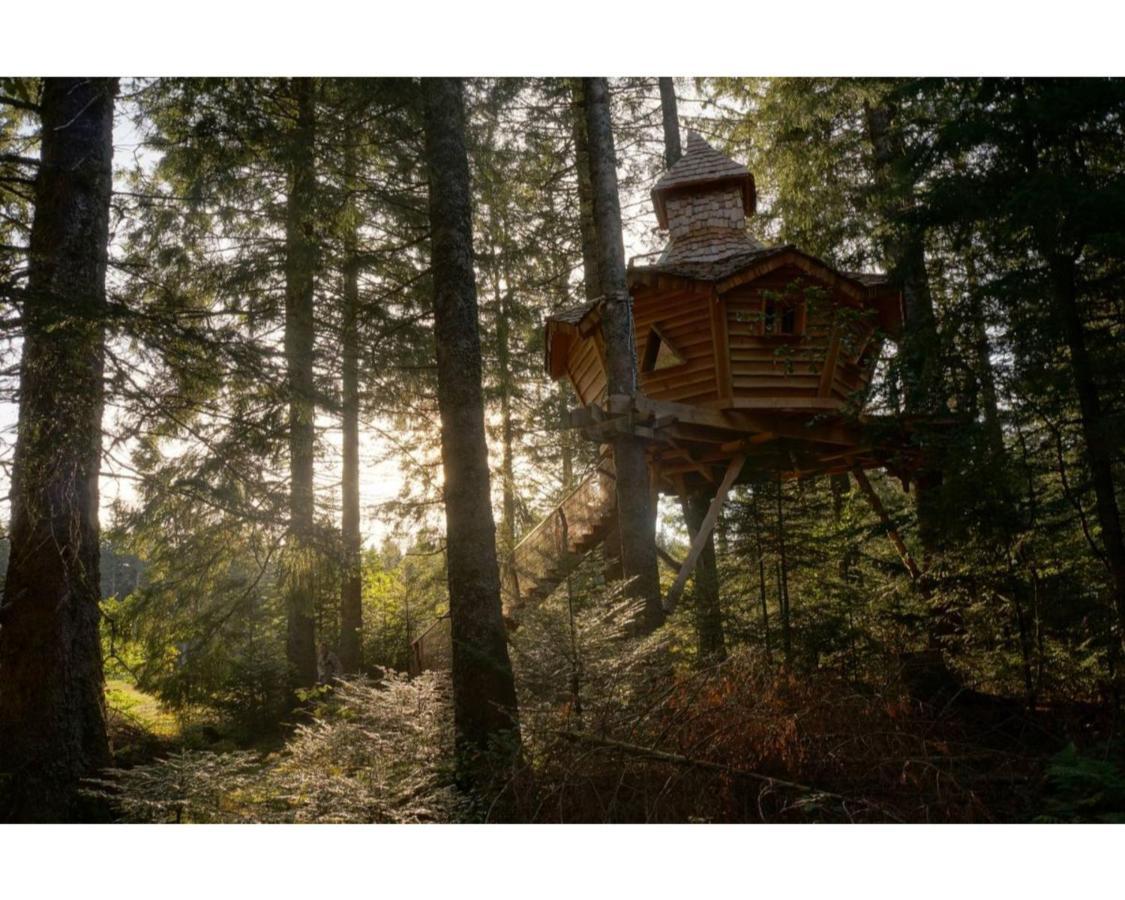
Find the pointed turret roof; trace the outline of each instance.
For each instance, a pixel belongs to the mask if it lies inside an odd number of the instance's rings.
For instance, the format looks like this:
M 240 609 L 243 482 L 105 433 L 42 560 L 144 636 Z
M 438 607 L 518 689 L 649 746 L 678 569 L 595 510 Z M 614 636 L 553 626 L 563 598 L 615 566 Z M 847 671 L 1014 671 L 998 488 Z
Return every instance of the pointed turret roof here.
M 754 178 L 746 167 L 718 152 L 696 132 L 692 131 L 688 136 L 686 152 L 672 167 L 667 170 L 652 189 L 652 197 L 660 226 L 668 228 L 665 198 L 670 193 L 700 189 L 719 184 L 736 183 L 741 187 L 744 211 L 748 216 L 753 214 L 756 201 Z

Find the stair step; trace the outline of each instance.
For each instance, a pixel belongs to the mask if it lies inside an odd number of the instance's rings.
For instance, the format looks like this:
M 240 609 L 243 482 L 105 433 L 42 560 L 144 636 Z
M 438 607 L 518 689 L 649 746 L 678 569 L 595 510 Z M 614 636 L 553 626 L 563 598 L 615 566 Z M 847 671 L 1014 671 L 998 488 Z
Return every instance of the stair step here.
M 565 552 L 557 555 L 546 544 L 550 537 L 527 545 L 523 556 L 519 555 L 512 561 L 521 572 L 521 600 L 527 603 L 538 603 L 551 594 L 578 566 L 594 547 L 603 541 L 614 518 L 610 508 L 613 500 L 593 480 L 605 478 L 603 471 L 593 473 L 548 516 L 547 522 L 561 511 L 564 523 L 573 521 L 575 528 L 568 536 Z M 538 577 L 534 576 L 528 569 L 536 570 Z M 591 485 L 596 492 L 591 494 Z

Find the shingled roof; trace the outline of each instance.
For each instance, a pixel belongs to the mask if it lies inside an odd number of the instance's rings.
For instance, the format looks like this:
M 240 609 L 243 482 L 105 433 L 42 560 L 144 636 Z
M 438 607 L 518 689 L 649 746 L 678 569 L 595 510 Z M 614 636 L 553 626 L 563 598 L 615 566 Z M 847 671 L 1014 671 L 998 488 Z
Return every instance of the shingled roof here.
M 768 247 L 760 247 L 716 260 L 705 259 L 670 262 L 659 261 L 648 265 L 630 265 L 629 270 L 639 272 L 651 272 L 684 277 L 696 280 L 711 281 L 720 281 L 755 262 L 791 248 L 791 245 Z
M 547 322 L 558 322 L 571 325 L 578 325 L 600 302 L 601 297 L 579 306 L 571 307 L 558 310 L 545 318 Z
M 888 276 L 881 273 L 848 272 L 836 269 L 827 263 L 801 251 L 792 243 L 770 246 L 758 245 L 756 249 L 715 260 L 687 260 L 675 262 L 660 260 L 653 264 L 637 265 L 635 260 L 630 262 L 629 274 L 643 275 L 647 273 L 676 276 L 701 281 L 716 282 L 723 281 L 754 264 L 781 254 L 795 253 L 850 280 L 868 288 L 878 288 L 890 284 Z
M 660 227 L 668 227 L 665 199 L 668 194 L 711 184 L 738 183 L 741 187 L 744 210 L 747 216 L 753 214 L 756 202 L 755 186 L 753 177 L 746 167 L 725 156 L 713 148 L 697 132 L 691 131 L 688 136 L 686 152 L 658 181 L 651 191 Z

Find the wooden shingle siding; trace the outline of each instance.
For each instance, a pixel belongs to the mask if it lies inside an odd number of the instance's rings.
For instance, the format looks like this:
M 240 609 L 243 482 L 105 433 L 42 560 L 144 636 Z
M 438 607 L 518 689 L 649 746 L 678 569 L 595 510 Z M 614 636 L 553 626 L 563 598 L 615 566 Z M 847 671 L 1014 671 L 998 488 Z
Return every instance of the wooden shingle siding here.
M 793 266 L 770 272 L 754 282 L 738 285 L 721 296 L 726 313 L 733 396 L 750 399 L 801 397 L 817 397 L 822 371 L 829 352 L 833 315 L 827 287 Z M 791 335 L 763 335 L 763 311 L 766 299 L 772 295 L 775 300 L 793 297 L 805 307 L 798 313 L 798 330 L 803 323 L 803 333 Z
M 592 336 L 573 341 L 568 362 L 568 373 L 582 404 L 587 405 L 603 398 L 606 390 L 606 373 L 593 334 Z
M 634 296 L 634 324 L 638 360 L 642 359 L 650 331 L 655 325 L 685 360 L 684 364 L 653 372 L 638 373 L 639 388 L 649 397 L 662 400 L 694 401 L 715 399 L 718 395 L 715 373 L 710 303 L 706 293 L 681 290 L 654 294 L 638 290 Z
M 638 389 L 654 400 L 709 407 L 755 409 L 811 409 L 854 400 L 867 392 L 880 346 L 870 314 L 856 309 L 854 299 L 835 282 L 817 277 L 808 267 L 783 263 L 718 294 L 715 286 L 680 278 L 639 281 L 633 284 L 635 348 L 639 370 L 654 327 L 683 363 L 638 373 Z M 583 405 L 604 402 L 606 394 L 605 360 L 597 306 L 579 315 L 565 351 L 565 368 Z M 788 299 L 797 305 L 796 334 L 763 334 L 763 311 L 766 299 L 773 299 L 780 309 Z

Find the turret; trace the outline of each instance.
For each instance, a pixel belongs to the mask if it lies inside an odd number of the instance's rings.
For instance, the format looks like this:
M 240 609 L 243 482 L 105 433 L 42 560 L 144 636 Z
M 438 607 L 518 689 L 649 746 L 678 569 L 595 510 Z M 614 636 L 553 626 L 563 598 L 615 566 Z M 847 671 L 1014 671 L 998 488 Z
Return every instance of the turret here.
M 756 194 L 754 178 L 747 168 L 717 152 L 697 132 L 690 132 L 686 152 L 660 179 L 651 192 L 659 226 L 669 231 L 670 241 L 660 260 L 661 264 L 683 262 L 711 262 L 753 251 L 762 247 L 747 234 L 746 219 L 755 212 Z

